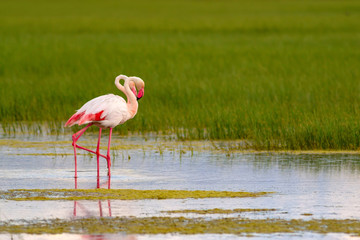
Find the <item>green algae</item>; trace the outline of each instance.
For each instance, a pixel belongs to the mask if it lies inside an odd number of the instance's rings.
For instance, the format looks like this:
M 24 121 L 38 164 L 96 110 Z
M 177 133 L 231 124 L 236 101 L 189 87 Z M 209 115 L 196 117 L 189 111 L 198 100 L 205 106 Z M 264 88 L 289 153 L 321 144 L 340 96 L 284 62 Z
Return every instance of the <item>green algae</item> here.
M 331 233 L 345 233 L 360 236 L 360 220 L 348 219 L 343 220 L 333 219 L 314 219 L 305 221 L 300 219 L 285 220 L 283 219 L 256 219 L 228 218 L 208 220 L 201 218 L 193 218 L 151 217 L 141 218 L 129 217 L 116 217 L 112 218 L 78 218 L 70 220 L 58 219 L 13 222 L 15 221 L 0 222 L 0 233 L 21 234 L 19 233 L 36 234 L 85 233 L 90 234 L 113 233 L 124 232 L 130 234 L 165 234 L 169 233 L 188 234 L 202 234 L 206 233 L 215 234 L 249 234 L 256 233 L 261 234 L 284 233 L 289 233 L 309 231 L 322 234 Z
M 275 211 L 278 209 L 266 209 L 268 208 L 260 209 L 243 208 L 241 209 L 225 209 L 215 208 L 213 209 L 199 209 L 201 210 L 194 209 L 174 210 L 166 211 L 162 211 L 162 213 L 167 213 L 171 214 L 176 213 L 186 213 L 205 214 L 231 214 L 235 213 L 254 212 L 264 212 Z
M 20 201 L 33 201 L 56 200 L 102 200 L 106 199 L 127 200 L 150 199 L 174 199 L 197 198 L 232 198 L 255 197 L 265 196 L 273 192 L 246 192 L 240 191 L 236 192 L 226 191 L 209 191 L 197 190 L 193 191 L 185 190 L 146 190 L 124 189 L 46 189 L 12 189 L 14 190 L 0 191 L 0 199 Z
M 300 215 L 307 216 L 312 216 L 314 214 L 310 213 L 303 213 Z

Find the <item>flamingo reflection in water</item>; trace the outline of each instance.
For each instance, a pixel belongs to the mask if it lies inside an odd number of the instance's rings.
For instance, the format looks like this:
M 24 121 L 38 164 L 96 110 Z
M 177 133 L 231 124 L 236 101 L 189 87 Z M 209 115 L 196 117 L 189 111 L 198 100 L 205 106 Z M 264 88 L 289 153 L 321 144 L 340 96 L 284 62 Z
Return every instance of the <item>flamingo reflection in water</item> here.
M 74 202 L 73 211 L 73 218 L 82 218 L 87 217 L 89 218 L 97 216 L 101 218 L 104 217 L 112 217 L 111 202 L 109 199 L 104 201 L 98 200 L 97 205 L 99 210 L 97 214 L 92 211 L 89 210 L 84 204 L 80 202 L 75 200 Z M 113 234 L 109 235 L 103 234 L 91 234 L 87 235 L 84 235 L 80 236 L 84 239 L 99 240 L 111 239 L 130 240 L 135 240 L 138 238 L 137 237 L 133 235 Z M 108 176 L 108 180 L 101 184 L 100 184 L 99 179 L 98 177 L 97 188 L 101 188 L 106 186 L 109 190 L 110 188 L 110 176 Z M 75 178 L 75 189 L 77 189 L 77 178 Z M 107 206 L 107 209 L 102 207 L 105 202 Z M 86 203 L 94 203 L 94 201 L 86 201 Z
M 124 233 L 121 233 L 117 234 L 88 234 L 80 236 L 84 239 L 99 240 L 108 240 L 112 239 L 121 240 L 135 240 L 138 238 L 134 235 L 125 235 Z M 80 217 L 80 218 L 89 217 L 95 217 L 95 214 L 91 211 L 84 205 L 78 202 L 79 201 L 74 201 L 73 217 L 75 218 Z M 105 201 L 107 202 L 107 204 L 108 212 L 104 211 L 106 209 L 103 209 L 103 205 L 102 205 L 104 201 L 99 200 L 98 203 L 99 212 L 98 215 L 100 218 L 105 217 L 112 217 L 111 207 L 111 203 L 109 199 Z
M 85 216 L 90 216 L 92 215 L 82 204 L 78 203 L 79 202 L 75 200 L 74 203 L 74 207 L 73 216 L 76 217 L 77 215 L 77 208 L 78 204 L 80 209 L 81 208 L 85 214 Z M 104 186 L 107 186 L 108 189 L 110 189 L 110 176 L 108 176 L 108 180 L 102 184 L 100 186 L 100 181 L 98 177 L 97 182 L 97 187 L 95 188 L 100 188 Z M 100 217 L 103 217 L 103 214 L 102 203 L 100 199 L 98 202 L 99 207 L 99 211 Z M 111 204 L 109 199 L 107 200 L 108 210 L 108 216 L 110 217 L 112 216 L 111 211 Z M 77 189 L 77 178 L 75 178 L 75 189 Z
M 78 209 L 85 214 L 82 215 L 82 217 L 92 217 L 93 215 L 84 205 L 75 200 L 74 203 L 73 217 L 78 217 L 79 212 L 77 211 Z M 99 216 L 100 217 L 112 217 L 111 207 L 111 203 L 109 199 L 105 201 L 107 201 L 108 213 L 109 214 L 104 213 L 101 200 L 98 200 Z

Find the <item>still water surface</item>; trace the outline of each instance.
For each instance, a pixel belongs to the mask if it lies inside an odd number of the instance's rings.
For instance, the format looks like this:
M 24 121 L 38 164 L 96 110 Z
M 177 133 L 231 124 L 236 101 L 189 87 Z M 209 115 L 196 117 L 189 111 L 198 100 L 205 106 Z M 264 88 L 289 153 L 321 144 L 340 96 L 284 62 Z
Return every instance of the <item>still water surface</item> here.
M 251 218 L 317 219 L 321 218 L 342 219 L 360 219 L 360 155 L 351 154 L 275 154 L 228 151 L 220 147 L 227 143 L 193 142 L 178 143 L 161 139 L 146 139 L 134 136 L 114 139 L 114 143 L 111 188 L 204 190 L 253 191 L 270 191 L 275 193 L 267 197 L 231 199 L 198 199 L 140 200 L 124 201 L 120 200 L 102 201 L 26 201 L 20 202 L 0 200 L 0 221 L 60 218 L 68 219 L 84 216 L 134 216 L 138 217 L 161 216 L 173 216 L 200 217 L 196 214 L 169 214 L 162 212 L 169 210 L 222 208 L 226 209 L 245 208 L 274 208 L 278 211 L 230 214 L 225 217 L 241 216 Z M 1 139 L 0 152 L 0 190 L 17 189 L 74 188 L 74 166 L 71 143 L 65 137 L 47 137 Z M 78 166 L 78 188 L 96 188 L 96 159 L 88 154 L 79 155 Z M 301 234 L 285 234 L 255 235 L 252 239 L 323 239 L 344 239 L 351 237 L 344 234 L 331 234 L 325 235 L 305 233 Z M 231 239 L 237 237 L 232 235 L 208 235 L 188 235 L 186 239 Z M 135 239 L 182 239 L 182 235 L 135 235 Z M 107 188 L 106 161 L 102 158 L 100 183 Z M 66 239 L 79 239 L 79 235 L 69 234 L 60 236 L 52 235 L 51 239 L 66 237 Z M 31 235 L 22 234 L 13 236 L 19 239 L 42 239 Z M 131 236 L 109 235 L 104 239 L 130 239 Z M 87 137 L 85 144 L 96 143 L 95 137 Z M 223 214 L 215 214 L 206 217 L 213 218 L 223 218 Z M 1 234 L 0 238 L 8 239 L 6 234 Z M 43 239 L 48 239 L 48 235 L 42 235 Z M 106 141 L 104 137 L 103 142 L 105 147 Z

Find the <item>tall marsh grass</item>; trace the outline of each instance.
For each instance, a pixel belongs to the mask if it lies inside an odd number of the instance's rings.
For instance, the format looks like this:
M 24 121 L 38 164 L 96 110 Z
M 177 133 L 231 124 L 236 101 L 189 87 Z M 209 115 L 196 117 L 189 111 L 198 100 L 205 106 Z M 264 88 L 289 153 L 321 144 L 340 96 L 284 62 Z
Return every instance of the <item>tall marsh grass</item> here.
M 259 149 L 359 149 L 360 142 L 360 1 L 214 1 L 167 0 L 160 1 L 130 0 L 126 1 L 110 0 L 103 1 L 89 0 L 70 1 L 24 0 L 0 1 L 0 122 L 6 127 L 21 121 L 36 122 L 43 121 L 52 122 L 60 128 L 69 117 L 88 100 L 102 94 L 111 93 L 120 94 L 112 82 L 118 74 L 134 75 L 143 78 L 146 83 L 145 97 L 141 100 L 137 116 L 126 124 L 115 129 L 118 134 L 125 134 L 129 131 L 177 133 L 180 138 L 191 139 L 248 139 L 252 147 Z

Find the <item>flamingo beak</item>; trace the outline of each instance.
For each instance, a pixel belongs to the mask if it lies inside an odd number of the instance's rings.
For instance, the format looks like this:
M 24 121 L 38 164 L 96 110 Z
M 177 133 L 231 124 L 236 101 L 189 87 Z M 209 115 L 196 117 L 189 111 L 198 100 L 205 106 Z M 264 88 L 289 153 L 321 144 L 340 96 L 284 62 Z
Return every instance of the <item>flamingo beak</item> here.
M 134 94 L 136 96 L 137 96 L 137 92 L 135 87 L 132 87 L 131 90 Z
M 144 95 L 144 88 L 143 88 L 141 89 L 140 89 L 137 95 L 137 100 L 141 99 Z

